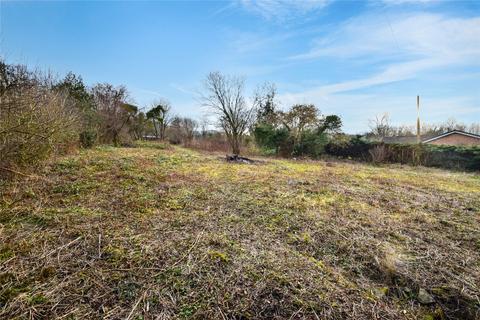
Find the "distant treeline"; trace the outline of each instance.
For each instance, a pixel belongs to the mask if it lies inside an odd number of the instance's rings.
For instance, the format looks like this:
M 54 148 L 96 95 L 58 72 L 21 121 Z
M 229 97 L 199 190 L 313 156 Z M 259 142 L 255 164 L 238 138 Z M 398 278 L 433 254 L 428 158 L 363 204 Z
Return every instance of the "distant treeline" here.
M 134 140 L 148 138 L 167 140 L 172 143 L 215 151 L 231 151 L 235 154 L 254 148 L 253 136 L 259 146 L 269 152 L 285 156 L 317 156 L 321 154 L 329 136 L 340 131 L 341 119 L 336 115 L 323 116 L 314 105 L 296 105 L 286 112 L 276 110 L 276 90 L 273 84 L 265 84 L 259 87 L 249 103 L 244 94 L 243 78 L 226 76 L 218 72 L 212 72 L 206 77 L 205 94 L 202 98 L 203 105 L 208 107 L 208 117 L 215 118 L 214 123 L 221 131 L 209 130 L 211 123 L 206 120 L 198 122 L 192 118 L 173 116 L 170 104 L 165 100 L 157 100 L 143 110 L 135 104 L 125 87 L 104 83 L 87 86 L 79 75 L 71 73 L 60 79 L 42 71 L 30 69 L 23 65 L 13 65 L 0 61 L 0 172 L 5 173 L 24 168 L 36 168 L 52 155 L 64 153 L 79 147 L 88 148 L 97 144 L 130 145 Z
M 258 86 L 250 100 L 245 97 L 243 78 L 213 72 L 207 75 L 201 100 L 207 111 L 202 121 L 173 115 L 172 108 L 168 100 L 160 99 L 143 108 L 138 107 L 130 96 L 126 87 L 103 83 L 87 86 L 80 76 L 70 73 L 60 79 L 44 72 L 29 69 L 23 65 L 13 65 L 0 61 L 0 175 L 26 168 L 35 169 L 53 154 L 61 154 L 78 147 L 89 148 L 97 144 L 111 144 L 117 146 L 128 146 L 137 139 L 157 139 L 204 150 L 239 153 L 257 153 L 287 157 L 306 157 L 317 158 L 325 154 L 335 155 L 379 162 L 394 162 L 451 167 L 476 168 L 477 151 L 464 151 L 460 148 L 438 148 L 419 146 L 396 147 L 373 143 L 385 137 L 399 135 L 413 135 L 412 127 L 392 127 L 386 114 L 371 121 L 371 130 L 367 135 L 368 143 L 341 133 L 342 121 L 338 115 L 324 115 L 314 104 L 296 104 L 285 110 L 279 110 L 275 84 L 267 83 Z M 433 126 L 423 125 L 424 133 L 442 133 L 451 129 L 469 130 L 478 134 L 480 125 L 476 124 L 469 127 L 449 119 L 447 123 Z M 460 164 L 460 158 L 469 158 L 469 164 Z M 212 123 L 220 130 L 210 130 Z M 458 160 L 445 161 L 447 156 Z
M 377 116 L 369 121 L 370 131 L 366 133 L 367 138 L 380 139 L 387 137 L 397 137 L 414 136 L 418 133 L 415 125 L 392 125 L 388 113 L 384 113 Z M 458 121 L 453 118 L 450 118 L 443 122 L 435 123 L 421 122 L 420 133 L 422 137 L 435 136 L 450 131 L 455 130 L 466 131 L 475 134 L 480 134 L 480 123 L 476 123 L 466 124 Z

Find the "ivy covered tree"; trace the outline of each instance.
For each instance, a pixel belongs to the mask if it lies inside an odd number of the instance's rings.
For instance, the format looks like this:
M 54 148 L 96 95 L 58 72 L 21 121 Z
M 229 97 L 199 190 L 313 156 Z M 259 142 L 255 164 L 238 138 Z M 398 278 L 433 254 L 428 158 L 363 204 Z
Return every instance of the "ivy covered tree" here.
M 154 126 L 156 138 L 159 139 L 164 140 L 166 136 L 166 130 L 170 121 L 170 113 L 171 107 L 168 101 L 158 101 L 154 105 L 146 114 L 147 119 L 152 120 Z

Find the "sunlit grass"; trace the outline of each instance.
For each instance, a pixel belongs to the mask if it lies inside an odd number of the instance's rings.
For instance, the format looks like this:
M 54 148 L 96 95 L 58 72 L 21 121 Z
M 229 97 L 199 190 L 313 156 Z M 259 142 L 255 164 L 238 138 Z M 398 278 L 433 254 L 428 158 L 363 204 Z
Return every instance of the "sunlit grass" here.
M 478 315 L 480 271 L 480 180 L 478 174 L 394 165 L 376 166 L 361 163 L 262 159 L 251 165 L 226 163 L 219 155 L 201 153 L 164 144 L 141 142 L 134 148 L 99 147 L 55 160 L 36 178 L 9 183 L 2 192 L 0 223 L 0 317 L 70 318 L 126 318 L 132 311 L 136 318 L 287 318 L 291 317 L 320 318 L 425 318 L 432 317 L 473 318 Z M 426 289 L 436 301 L 432 305 L 421 304 L 417 296 L 419 288 Z

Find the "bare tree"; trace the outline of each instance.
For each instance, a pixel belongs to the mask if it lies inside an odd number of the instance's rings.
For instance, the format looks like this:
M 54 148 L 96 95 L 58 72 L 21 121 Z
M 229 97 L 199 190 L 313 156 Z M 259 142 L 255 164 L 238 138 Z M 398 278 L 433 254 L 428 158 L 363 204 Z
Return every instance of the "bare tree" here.
M 210 121 L 207 116 L 203 116 L 200 120 L 200 125 L 199 123 L 200 128 L 200 132 L 202 137 L 204 138 L 207 136 L 210 123 Z
M 174 117 L 169 128 L 168 133 L 169 139 L 171 143 L 176 144 L 182 143 L 186 146 L 189 146 L 193 140 L 195 135 L 195 131 L 196 131 L 198 127 L 198 123 L 194 120 L 190 118 L 186 117 L 180 117 L 176 116 L 178 117 Z
M 198 127 L 198 122 L 190 118 L 182 118 L 181 123 L 181 125 L 184 137 L 184 144 L 189 145 L 192 141 L 194 139 L 195 133 Z
M 480 123 L 473 123 L 469 126 L 468 131 L 469 132 L 475 134 L 480 134 Z
M 449 131 L 456 130 L 460 130 L 464 131 L 467 130 L 467 125 L 463 123 L 459 122 L 455 119 L 454 118 L 450 118 L 446 120 L 447 121 L 436 123 L 424 123 L 422 126 L 422 134 L 429 135 L 436 135 L 444 133 Z M 473 128 L 473 126 L 470 127 Z
M 234 155 L 239 155 L 243 137 L 255 117 L 254 109 L 247 106 L 244 96 L 244 81 L 242 78 L 224 75 L 219 72 L 212 72 L 206 77 L 205 86 L 207 93 L 203 98 L 203 105 L 209 107 L 218 117 L 220 127 L 224 130 Z
M 371 134 L 382 139 L 386 137 L 391 135 L 392 131 L 392 126 L 391 126 L 389 117 L 388 113 L 384 113 L 380 115 L 378 115 L 373 119 L 369 120 L 370 124 Z
M 131 118 L 135 116 L 138 110 L 137 107 L 127 102 L 128 98 L 128 92 L 124 86 L 114 87 L 111 85 L 106 83 L 104 84 L 98 84 L 92 88 L 93 99 L 98 113 L 102 120 L 101 137 L 104 142 L 111 142 L 116 145 L 120 143 L 122 131 L 127 128 L 127 125 L 131 119 Z
M 480 123 L 472 123 L 469 125 L 458 121 L 453 118 L 450 118 L 443 122 L 431 123 L 423 122 L 421 128 L 421 135 L 428 136 L 438 135 L 453 130 L 458 130 L 467 131 L 471 133 L 478 134 L 480 133 Z M 376 129 L 371 132 L 373 135 L 373 131 L 378 132 L 382 131 L 390 136 L 416 136 L 416 125 L 399 125 L 397 126 L 389 125 L 388 120 L 382 119 L 386 115 L 382 115 L 371 121 L 371 129 L 373 125 Z M 379 130 L 380 127 L 383 130 Z

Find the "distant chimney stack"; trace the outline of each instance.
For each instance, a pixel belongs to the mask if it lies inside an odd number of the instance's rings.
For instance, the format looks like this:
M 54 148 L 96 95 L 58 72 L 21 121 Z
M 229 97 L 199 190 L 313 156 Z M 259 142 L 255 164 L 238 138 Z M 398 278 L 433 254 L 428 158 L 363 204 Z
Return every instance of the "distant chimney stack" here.
M 418 94 L 417 97 L 417 143 L 421 143 L 421 136 L 420 119 L 420 115 L 419 110 L 420 98 Z

